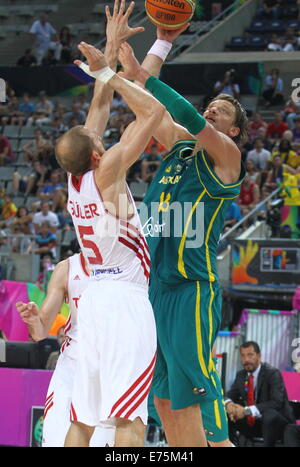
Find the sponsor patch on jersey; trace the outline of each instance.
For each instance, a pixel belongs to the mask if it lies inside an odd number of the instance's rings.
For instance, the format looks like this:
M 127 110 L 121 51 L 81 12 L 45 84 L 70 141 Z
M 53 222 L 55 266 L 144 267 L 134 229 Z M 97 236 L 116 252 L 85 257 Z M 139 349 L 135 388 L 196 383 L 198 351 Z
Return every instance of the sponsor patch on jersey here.
M 113 274 L 111 275 L 121 274 L 123 271 L 118 267 L 115 268 L 99 269 L 92 270 L 92 276 L 95 277 L 100 276 L 103 274 Z

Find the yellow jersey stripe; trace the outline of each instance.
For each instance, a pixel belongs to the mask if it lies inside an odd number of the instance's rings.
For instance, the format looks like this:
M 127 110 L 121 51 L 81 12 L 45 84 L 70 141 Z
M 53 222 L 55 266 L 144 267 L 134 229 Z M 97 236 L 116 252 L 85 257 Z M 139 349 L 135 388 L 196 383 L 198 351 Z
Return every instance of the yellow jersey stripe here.
M 193 206 L 189 214 L 184 230 L 182 237 L 180 241 L 178 252 L 178 270 L 183 276 L 183 277 L 187 278 L 183 257 L 184 246 L 186 241 L 187 231 L 192 218 L 192 216 L 198 204 L 206 193 L 206 189 L 204 189 L 199 196 Z
M 241 184 L 243 180 L 241 180 L 237 183 L 236 184 L 226 185 L 222 184 L 220 180 L 216 177 L 210 168 L 206 160 L 204 153 L 204 151 L 202 151 L 202 158 L 209 172 L 214 179 L 222 188 L 227 189 L 236 187 L 240 185 L 242 185 Z
M 235 199 L 239 196 L 238 194 L 232 197 L 225 197 L 227 198 L 215 196 L 211 195 L 203 181 L 200 175 L 199 171 L 197 158 L 195 158 L 195 163 L 198 176 L 200 183 L 206 190 L 209 197 L 213 199 L 218 199 L 231 200 Z
M 215 400 L 214 403 L 214 409 L 216 424 L 216 426 L 220 429 L 222 428 L 220 412 L 218 402 L 218 400 Z
M 207 270 L 208 268 L 209 281 L 213 282 L 214 280 L 215 282 L 215 277 L 213 273 L 212 272 L 211 262 L 210 257 L 209 248 L 208 244 L 211 231 L 215 220 L 224 202 L 224 199 L 221 199 L 219 204 L 212 217 L 210 223 L 208 227 L 207 233 L 205 241 L 206 254 Z
M 205 377 L 209 378 L 209 375 L 206 366 L 203 353 L 202 341 L 201 324 L 201 317 L 200 302 L 201 294 L 200 287 L 200 283 L 198 280 L 196 283 L 197 290 L 196 299 L 195 315 L 196 329 L 197 350 L 198 354 L 198 358 L 200 366 L 202 372 Z

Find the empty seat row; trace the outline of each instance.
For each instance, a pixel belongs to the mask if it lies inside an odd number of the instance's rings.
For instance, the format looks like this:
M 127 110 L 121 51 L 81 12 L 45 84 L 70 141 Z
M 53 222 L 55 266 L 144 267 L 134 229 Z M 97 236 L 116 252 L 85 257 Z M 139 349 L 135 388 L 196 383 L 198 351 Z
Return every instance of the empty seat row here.
M 247 31 L 251 33 L 257 33 L 255 32 L 264 33 L 272 33 L 281 32 L 283 33 L 287 28 L 288 27 L 294 28 L 295 30 L 296 31 L 300 29 L 300 21 L 296 19 L 287 21 L 279 20 L 267 21 L 261 20 L 257 20 L 253 21 L 251 25 L 248 29 Z

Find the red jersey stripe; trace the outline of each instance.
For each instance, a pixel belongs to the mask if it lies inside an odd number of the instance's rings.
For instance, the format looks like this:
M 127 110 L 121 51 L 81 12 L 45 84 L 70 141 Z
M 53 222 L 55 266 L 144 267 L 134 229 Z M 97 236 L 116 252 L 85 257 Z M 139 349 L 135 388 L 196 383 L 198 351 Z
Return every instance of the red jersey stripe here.
M 71 408 L 70 406 L 71 414 L 71 421 L 77 421 L 77 415 L 72 403 L 71 404 Z
M 151 371 L 153 366 L 154 366 L 156 359 L 156 352 L 150 364 L 147 368 L 132 385 L 114 405 L 112 408 L 109 416 L 111 416 L 111 415 L 115 410 L 131 393 L 146 376 L 148 375 L 149 371 Z
M 53 401 L 52 401 L 50 405 L 46 408 L 44 412 L 43 418 L 45 421 L 46 416 L 48 412 L 54 404 Z
M 154 367 L 152 371 L 146 380 L 143 384 L 138 390 L 138 391 L 133 394 L 133 395 L 126 403 L 115 415 L 115 417 L 121 417 L 121 415 L 143 391 L 153 379 Z
M 48 394 L 50 395 L 46 397 L 45 403 L 47 403 L 48 400 L 53 397 L 54 393 L 54 391 L 50 394 Z
M 132 408 L 125 414 L 124 418 L 129 418 L 132 413 L 137 409 L 148 395 L 150 391 L 151 385 L 150 383 L 149 386 L 147 390 L 140 398 Z

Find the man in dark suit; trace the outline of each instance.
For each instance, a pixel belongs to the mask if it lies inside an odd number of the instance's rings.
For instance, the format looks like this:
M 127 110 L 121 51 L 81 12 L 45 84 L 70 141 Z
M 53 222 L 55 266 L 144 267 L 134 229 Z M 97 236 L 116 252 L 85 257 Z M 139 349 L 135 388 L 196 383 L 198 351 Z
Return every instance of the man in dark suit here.
M 235 440 L 237 430 L 247 438 L 259 437 L 263 437 L 265 447 L 273 447 L 278 439 L 282 439 L 285 427 L 289 423 L 294 423 L 294 418 L 293 411 L 289 404 L 286 391 L 282 377 L 279 370 L 266 363 L 262 363 L 260 349 L 256 342 L 250 341 L 240 345 L 241 363 L 244 369 L 238 372 L 235 380 L 225 400 L 226 408 L 229 420 L 229 429 L 231 441 Z

